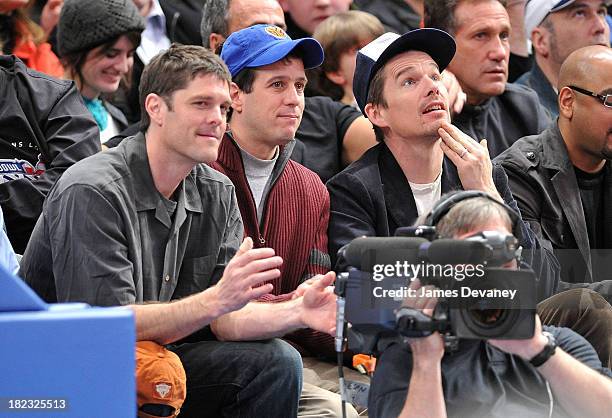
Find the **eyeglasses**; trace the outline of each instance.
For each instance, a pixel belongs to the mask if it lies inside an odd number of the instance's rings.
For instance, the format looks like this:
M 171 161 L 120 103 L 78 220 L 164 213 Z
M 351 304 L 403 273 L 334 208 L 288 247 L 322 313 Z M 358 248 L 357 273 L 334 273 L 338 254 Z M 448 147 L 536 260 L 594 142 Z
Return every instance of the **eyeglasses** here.
M 612 108 L 612 94 L 602 95 L 597 94 L 592 92 L 572 85 L 568 85 L 569 88 L 585 95 L 591 96 L 596 98 L 605 106 L 609 108 Z

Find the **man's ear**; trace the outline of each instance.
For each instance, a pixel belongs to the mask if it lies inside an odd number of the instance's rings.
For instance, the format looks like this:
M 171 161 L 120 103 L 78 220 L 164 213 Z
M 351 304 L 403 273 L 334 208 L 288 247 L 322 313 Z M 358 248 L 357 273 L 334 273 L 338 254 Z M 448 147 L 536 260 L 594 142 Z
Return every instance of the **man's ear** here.
M 335 71 L 331 72 L 326 72 L 325 75 L 329 80 L 338 85 L 342 87 L 346 84 L 347 81 L 343 74 L 342 75 L 340 71 Z
M 540 26 L 533 29 L 531 36 L 532 45 L 535 51 L 544 58 L 548 58 L 550 51 L 550 32 L 546 29 Z
M 209 35 L 209 49 L 214 53 L 216 53 L 216 51 L 219 45 L 220 45 L 225 41 L 225 37 L 220 34 L 214 32 Z
M 230 86 L 230 96 L 232 103 L 231 105 L 234 112 L 240 113 L 242 110 L 244 92 L 238 87 L 236 83 L 232 82 Z
M 278 0 L 278 2 L 282 8 L 284 12 L 289 12 L 289 10 L 290 8 L 288 3 L 287 0 Z
M 364 109 L 367 116 L 370 120 L 372 124 L 382 128 L 389 127 L 384 117 L 384 108 L 379 105 L 375 105 L 371 103 L 367 103 Z
M 163 98 L 158 95 L 154 93 L 149 93 L 145 99 L 145 109 L 152 123 L 158 126 L 162 126 L 164 122 L 167 109 L 167 106 Z
M 573 116 L 574 111 L 573 106 L 575 102 L 575 92 L 566 86 L 560 90 L 558 100 L 559 110 L 559 114 L 565 118 L 571 120 Z

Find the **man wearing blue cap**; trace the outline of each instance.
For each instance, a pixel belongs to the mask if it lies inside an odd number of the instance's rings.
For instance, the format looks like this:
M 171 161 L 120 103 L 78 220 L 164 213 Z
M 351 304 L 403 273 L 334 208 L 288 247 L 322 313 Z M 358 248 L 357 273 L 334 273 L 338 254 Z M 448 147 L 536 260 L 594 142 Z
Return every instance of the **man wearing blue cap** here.
M 271 247 L 283 260 L 280 277 L 270 281 L 274 286 L 273 294 L 264 295 L 261 301 L 280 302 L 290 300 L 301 295 L 313 276 L 327 273 L 331 267 L 327 250 L 327 230 L 329 215 L 329 195 L 316 173 L 289 159 L 296 141 L 294 137 L 300 123 L 304 109 L 304 90 L 307 82 L 305 70 L 316 67 L 323 62 L 323 49 L 314 38 L 291 39 L 279 26 L 260 24 L 232 33 L 225 42 L 221 54 L 230 71 L 234 83 L 231 88 L 232 110 L 230 128 L 221 142 L 218 160 L 211 165 L 228 176 L 235 186 L 246 235 L 252 238 L 256 247 Z M 341 404 L 339 395 L 311 385 L 306 374 L 304 388 L 300 404 L 299 416 L 333 417 L 337 415 Z M 328 335 L 308 329 L 285 337 L 305 355 L 333 355 L 332 338 Z M 351 415 L 357 414 L 351 409 Z
M 412 226 L 416 219 L 429 211 L 442 194 L 455 189 L 478 190 L 488 193 L 518 210 L 502 168 L 491 164 L 485 139 L 480 144 L 450 124 L 448 97 L 440 75 L 455 54 L 455 41 L 446 32 L 435 29 L 420 29 L 401 35 L 386 33 L 358 51 L 353 87 L 356 99 L 363 112 L 373 124 L 380 143 L 371 149 L 361 158 L 327 183 L 331 200 L 331 215 L 328 233 L 332 259 L 342 246 L 359 236 L 392 236 L 398 227 Z M 533 233 L 521 222 L 520 244 L 527 249 L 533 249 L 537 259 L 531 260 L 531 251 L 525 251 L 526 258 L 540 276 L 538 293 L 541 298 L 550 296 L 555 289 L 558 269 L 551 253 L 540 254 Z M 344 260 L 337 260 L 336 269 L 344 269 Z
M 559 110 L 557 102 L 558 90 L 558 79 L 561 66 L 565 60 L 572 52 L 585 46 L 594 45 L 610 46 L 610 29 L 606 21 L 607 12 L 606 4 L 612 4 L 611 0 L 531 0 L 527 2 L 525 13 L 525 32 L 533 47 L 534 63 L 533 68 L 518 79 L 517 83 L 528 86 L 538 93 L 539 100 L 555 117 L 559 115 Z

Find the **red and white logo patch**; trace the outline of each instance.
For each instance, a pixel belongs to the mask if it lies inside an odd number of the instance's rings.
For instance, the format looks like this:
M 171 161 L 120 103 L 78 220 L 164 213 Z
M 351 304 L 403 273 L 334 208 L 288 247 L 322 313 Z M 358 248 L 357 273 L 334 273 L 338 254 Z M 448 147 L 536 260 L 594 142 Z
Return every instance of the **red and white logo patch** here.
M 172 386 L 166 383 L 159 383 L 155 385 L 155 389 L 158 394 L 159 394 L 161 398 L 164 398 L 170 393 Z

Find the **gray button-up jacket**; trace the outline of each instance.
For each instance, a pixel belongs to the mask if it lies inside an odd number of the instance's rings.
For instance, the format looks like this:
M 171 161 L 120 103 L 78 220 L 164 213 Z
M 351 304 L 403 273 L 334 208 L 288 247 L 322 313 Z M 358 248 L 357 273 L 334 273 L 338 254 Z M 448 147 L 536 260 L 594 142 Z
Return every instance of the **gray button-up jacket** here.
M 219 280 L 225 266 L 237 250 L 243 236 L 243 227 L 232 183 L 227 177 L 204 165 L 197 165 L 179 186 L 175 195 L 177 203 L 173 218 L 169 215 L 164 199 L 154 186 L 146 151 L 145 136 L 141 133 L 125 140 L 120 146 L 107 152 L 97 154 L 76 164 L 67 171 L 49 194 L 22 261 L 21 275 L 31 287 L 47 301 L 80 301 L 99 306 L 120 305 L 150 301 L 170 301 L 204 290 Z

